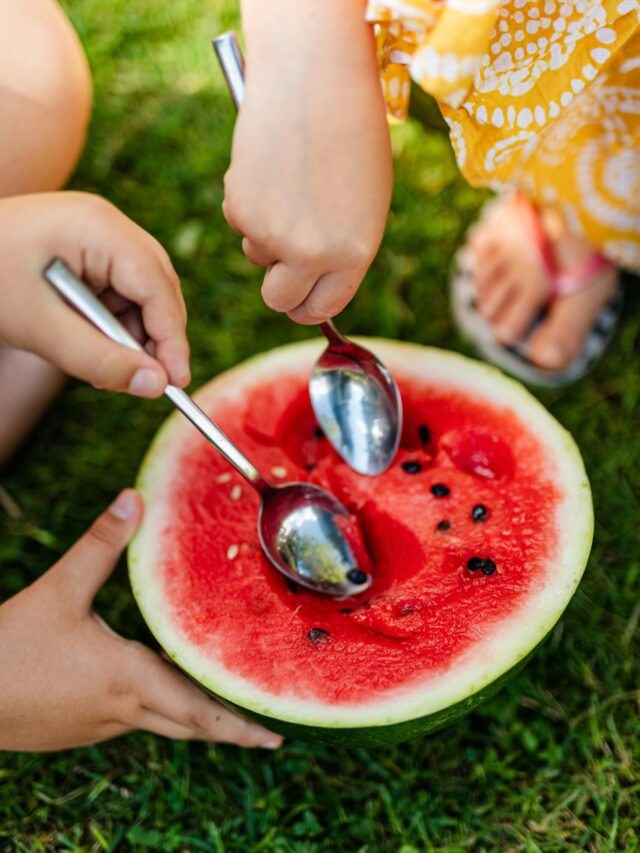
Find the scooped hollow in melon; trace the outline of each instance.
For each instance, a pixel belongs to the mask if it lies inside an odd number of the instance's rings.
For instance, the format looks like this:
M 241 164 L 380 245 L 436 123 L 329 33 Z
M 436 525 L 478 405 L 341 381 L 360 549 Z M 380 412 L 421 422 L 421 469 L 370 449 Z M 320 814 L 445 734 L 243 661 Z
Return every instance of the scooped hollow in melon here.
M 281 348 L 257 357 L 216 378 L 195 394 L 199 404 L 272 480 L 308 480 L 331 490 L 354 514 L 373 564 L 374 584 L 363 596 L 340 601 L 309 592 L 281 576 L 261 554 L 256 531 L 258 496 L 177 412 L 161 428 L 144 462 L 137 482 L 147 504 L 143 524 L 129 550 L 130 575 L 135 597 L 150 628 L 173 660 L 197 682 L 227 703 L 287 736 L 353 744 L 386 743 L 432 731 L 472 709 L 517 670 L 558 620 L 574 592 L 585 567 L 592 542 L 593 520 L 590 489 L 580 454 L 571 437 L 526 390 L 494 369 L 458 355 L 414 345 L 371 340 L 366 342 L 393 372 L 403 396 L 405 426 L 399 455 L 389 470 L 375 479 L 358 475 L 341 462 L 315 423 L 307 391 L 308 376 L 321 348 L 317 341 Z

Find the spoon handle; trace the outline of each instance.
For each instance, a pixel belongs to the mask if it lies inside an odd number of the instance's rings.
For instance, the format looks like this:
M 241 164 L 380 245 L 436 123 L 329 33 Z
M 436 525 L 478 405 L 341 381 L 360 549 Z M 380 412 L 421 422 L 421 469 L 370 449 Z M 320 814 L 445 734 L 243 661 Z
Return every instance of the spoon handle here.
M 54 259 L 44 271 L 44 278 L 80 313 L 108 337 L 117 343 L 137 351 L 143 351 L 143 347 L 91 291 L 68 267 L 62 260 Z M 173 385 L 167 385 L 164 394 L 229 463 L 261 494 L 269 486 L 255 467 L 197 405 L 185 391 Z
M 344 338 L 331 319 L 323 322 L 318 326 L 327 339 L 332 347 L 347 347 L 351 346 L 351 342 Z
M 233 103 L 238 112 L 244 96 L 245 61 L 236 34 L 232 31 L 228 31 L 213 39 L 213 46 L 222 71 Z

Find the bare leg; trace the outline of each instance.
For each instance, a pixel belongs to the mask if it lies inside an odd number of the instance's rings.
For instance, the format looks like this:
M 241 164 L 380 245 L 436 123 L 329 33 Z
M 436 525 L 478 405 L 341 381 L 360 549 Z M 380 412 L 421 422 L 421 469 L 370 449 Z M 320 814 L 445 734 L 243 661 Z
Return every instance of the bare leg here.
M 0 426 L 0 467 L 5 464 L 11 455 L 40 419 L 46 409 L 53 401 L 64 385 L 66 378 L 56 367 L 32 354 L 13 349 L 4 348 L 0 350 L 0 411 L 2 415 Z
M 84 146 L 91 107 L 91 82 L 89 68 L 77 36 L 55 0 L 20 0 L 20 3 L 0 3 L 0 126 L 5 130 L 0 137 L 0 197 L 61 189 L 73 170 Z M 0 466 L 4 464 L 64 385 L 64 377 L 58 369 L 30 353 L 0 348 Z
M 76 164 L 84 145 L 91 107 L 91 80 L 87 61 L 76 34 L 55 0 L 20 0 L 16 3 L 0 3 L 0 126 L 6 129 L 0 139 L 0 197 L 59 189 L 65 184 Z
M 497 338 L 506 345 L 513 345 L 528 330 L 541 308 L 548 304 L 552 296 L 551 284 L 521 217 L 512 207 L 513 201 L 507 197 L 499 203 L 476 228 L 471 238 L 471 247 L 477 262 L 476 286 L 478 291 L 478 311 L 492 324 Z M 595 276 L 591 284 L 579 292 L 554 300 L 547 317 L 529 340 L 529 356 L 536 365 L 545 369 L 556 370 L 566 367 L 580 351 L 602 308 L 613 296 L 616 286 L 615 270 L 604 270 Z M 564 269 L 570 269 L 585 261 L 595 250 L 584 238 L 571 232 L 559 214 L 549 208 L 541 211 L 541 224 L 553 248 L 557 263 Z

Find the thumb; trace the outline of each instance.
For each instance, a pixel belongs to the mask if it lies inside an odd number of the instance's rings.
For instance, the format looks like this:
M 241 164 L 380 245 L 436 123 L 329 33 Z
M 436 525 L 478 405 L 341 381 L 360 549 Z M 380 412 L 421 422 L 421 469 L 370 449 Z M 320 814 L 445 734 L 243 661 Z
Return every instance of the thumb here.
M 60 367 L 63 371 L 96 387 L 116 391 L 126 391 L 140 397 L 159 397 L 169 381 L 163 367 L 147 353 L 130 349 L 111 340 L 58 298 L 56 294 L 50 294 L 49 306 L 50 324 L 37 332 L 38 354 Z M 53 336 L 48 332 L 54 326 L 59 333 Z
M 51 574 L 55 574 L 57 583 L 62 585 L 62 593 L 66 601 L 77 611 L 85 612 L 89 610 L 96 594 L 112 572 L 124 548 L 138 527 L 143 514 L 143 504 L 141 496 L 134 489 L 125 489 L 116 499 L 93 523 L 89 529 L 71 548 L 54 567 Z

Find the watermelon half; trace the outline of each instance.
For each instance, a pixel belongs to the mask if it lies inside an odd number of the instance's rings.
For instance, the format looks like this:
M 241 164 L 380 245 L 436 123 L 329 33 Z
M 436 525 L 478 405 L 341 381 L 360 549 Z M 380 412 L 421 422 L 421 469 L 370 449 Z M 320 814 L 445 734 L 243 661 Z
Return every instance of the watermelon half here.
M 518 669 L 555 624 L 572 597 L 587 562 L 593 535 L 591 492 L 581 457 L 572 438 L 521 385 L 482 363 L 431 348 L 378 340 L 365 340 L 396 376 L 403 398 L 406 426 L 397 460 L 385 474 L 372 479 L 354 473 L 337 457 L 315 422 L 306 387 L 321 346 L 317 341 L 280 348 L 247 361 L 200 388 L 195 399 L 260 468 L 276 481 L 308 480 L 329 489 L 353 511 L 375 569 L 374 585 L 360 597 L 340 601 L 309 592 L 281 576 L 261 554 L 256 529 L 258 497 L 180 414 L 174 413 L 161 428 L 141 468 L 138 484 L 146 503 L 144 522 L 129 550 L 131 584 L 143 616 L 162 647 L 187 674 L 230 706 L 287 736 L 347 744 L 388 743 L 431 731 L 470 711 Z

